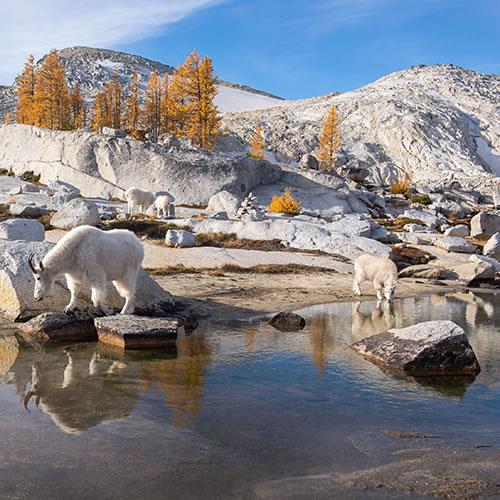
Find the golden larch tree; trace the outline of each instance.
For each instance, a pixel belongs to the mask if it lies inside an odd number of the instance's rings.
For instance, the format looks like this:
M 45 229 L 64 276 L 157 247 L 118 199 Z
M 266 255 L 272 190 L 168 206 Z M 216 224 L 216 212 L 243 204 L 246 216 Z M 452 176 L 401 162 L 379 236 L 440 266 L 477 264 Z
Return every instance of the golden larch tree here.
M 174 122 L 175 110 L 173 101 L 171 95 L 170 80 L 168 74 L 165 74 L 162 80 L 161 108 L 160 111 L 160 129 L 161 133 L 173 134 L 175 132 L 174 127 Z
M 30 55 L 25 64 L 22 74 L 18 76 L 16 89 L 18 97 L 16 115 L 18 123 L 32 125 L 34 124 L 34 97 L 35 91 L 36 73 L 33 55 Z
M 70 108 L 70 94 L 63 62 L 59 58 L 56 50 L 51 50 L 40 66 L 36 74 L 34 98 L 34 124 L 38 126 L 53 129 L 67 129 L 71 127 L 70 119 L 71 115 Z
M 139 89 L 139 77 L 136 71 L 134 72 L 131 78 L 128 91 L 128 96 L 126 101 L 125 120 L 125 126 L 128 132 L 134 135 L 136 134 L 140 123 L 140 112 Z
M 157 71 L 153 71 L 147 84 L 146 91 L 143 115 L 143 127 L 148 131 L 156 134 L 160 134 L 161 120 L 162 96 L 162 82 Z
M 10 124 L 12 120 L 11 115 L 11 113 L 7 112 L 4 117 L 4 123 L 5 125 L 9 125 Z
M 86 110 L 83 96 L 82 95 L 78 83 L 76 83 L 70 95 L 71 107 L 71 122 L 72 128 L 76 129 L 85 127 L 86 123 Z
M 253 134 L 250 140 L 250 152 L 249 157 L 260 160 L 264 160 L 265 158 L 263 155 L 265 144 L 264 142 L 263 131 L 260 125 L 257 125 Z
M 101 132 L 103 127 L 111 127 L 112 123 L 111 109 L 109 103 L 107 87 L 99 92 L 96 96 L 94 101 L 93 110 L 92 129 L 97 132 Z
M 116 129 L 120 129 L 122 124 L 122 91 L 120 82 L 119 77 L 117 71 L 115 71 L 112 78 L 109 82 L 107 86 L 107 97 L 109 109 L 110 109 L 111 127 Z
M 322 169 L 328 171 L 334 171 L 337 154 L 341 146 L 341 139 L 338 115 L 335 106 L 332 104 L 323 123 L 322 131 L 319 139 L 320 145 L 317 155 Z

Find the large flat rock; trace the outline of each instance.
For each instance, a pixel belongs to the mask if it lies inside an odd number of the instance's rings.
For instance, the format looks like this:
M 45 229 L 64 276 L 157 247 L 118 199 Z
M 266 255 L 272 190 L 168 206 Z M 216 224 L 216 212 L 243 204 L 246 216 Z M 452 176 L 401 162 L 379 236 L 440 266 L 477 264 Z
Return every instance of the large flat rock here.
M 43 342 L 91 341 L 97 340 L 97 332 L 94 325 L 94 317 L 87 313 L 76 313 L 72 314 L 56 313 L 43 313 L 20 325 L 19 329 L 23 337 L 28 341 Z
M 54 295 L 45 297 L 42 301 L 35 301 L 33 297 L 34 283 L 33 276 L 28 265 L 28 256 L 34 252 L 37 261 L 43 257 L 54 245 L 50 243 L 0 240 L 0 303 L 0 316 L 10 320 L 32 317 L 43 312 L 60 311 L 68 304 L 70 295 L 65 286 L 64 278 L 58 279 L 54 288 Z M 170 310 L 174 302 L 173 297 L 156 283 L 142 268 L 138 273 L 136 299 L 136 312 L 148 315 L 164 315 L 166 311 Z M 116 310 L 123 307 L 124 299 L 120 297 L 115 288 L 110 283 L 109 288 L 108 305 Z M 87 308 L 91 307 L 89 288 L 84 288 L 79 296 L 78 308 Z
M 400 329 L 393 329 L 383 333 L 366 338 L 356 343 L 351 346 L 354 350 L 369 360 L 387 367 L 392 370 L 418 376 L 451 375 L 479 374 L 480 368 L 479 363 L 471 346 L 462 328 L 451 321 L 444 321 L 428 321 Z
M 167 348 L 175 348 L 178 332 L 183 329 L 181 321 L 176 318 L 153 318 L 130 315 L 114 315 L 95 319 L 94 322 L 98 335 L 100 341 L 104 343 L 127 349 L 144 349 Z

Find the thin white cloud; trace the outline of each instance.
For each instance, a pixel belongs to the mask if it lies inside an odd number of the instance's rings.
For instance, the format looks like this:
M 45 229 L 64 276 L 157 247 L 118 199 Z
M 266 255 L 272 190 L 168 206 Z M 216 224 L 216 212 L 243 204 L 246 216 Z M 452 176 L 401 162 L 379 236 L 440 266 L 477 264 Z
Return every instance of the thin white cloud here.
M 119 43 L 137 40 L 153 35 L 166 25 L 177 22 L 196 10 L 222 2 L 222 0 L 15 0 L 9 2 L 2 0 L 2 33 L 0 39 L 0 83 L 9 84 L 21 69 L 24 61 L 29 54 L 39 57 L 52 48 L 62 48 L 67 46 L 84 45 L 107 47 L 112 47 Z

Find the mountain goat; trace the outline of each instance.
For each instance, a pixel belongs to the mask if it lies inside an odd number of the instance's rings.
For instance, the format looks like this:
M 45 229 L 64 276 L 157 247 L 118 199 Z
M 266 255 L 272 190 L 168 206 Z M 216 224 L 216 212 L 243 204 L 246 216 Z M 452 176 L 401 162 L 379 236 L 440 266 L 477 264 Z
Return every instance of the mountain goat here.
M 91 299 L 94 306 L 99 308 L 106 314 L 110 314 L 111 310 L 106 304 L 108 282 L 112 282 L 117 291 L 126 300 L 120 314 L 130 314 L 134 311 L 135 294 L 137 275 L 143 259 L 144 251 L 141 243 L 133 233 L 127 230 L 115 230 L 105 231 L 89 226 L 79 226 L 68 233 L 53 247 L 37 265 L 32 253 L 29 258 L 29 264 L 35 279 L 34 297 L 37 301 L 42 300 L 44 296 L 52 293 L 54 284 L 57 277 L 64 274 L 71 294 L 71 300 L 63 311 L 67 313 L 75 308 L 77 297 L 82 285 L 88 285 L 91 289 Z
M 372 281 L 378 299 L 381 300 L 384 298 L 389 301 L 391 300 L 395 289 L 397 285 L 397 278 L 398 274 L 396 265 L 388 258 L 367 253 L 363 253 L 356 258 L 354 264 L 354 271 L 353 290 L 355 294 L 361 296 L 362 294 L 360 287 L 361 282 L 369 280 Z
M 170 212 L 170 208 L 171 200 L 169 196 L 165 195 L 161 195 L 155 198 L 155 205 L 157 213 L 157 218 L 169 216 Z
M 134 208 L 139 208 L 139 211 L 142 213 L 155 202 L 156 197 L 154 193 L 149 191 L 145 191 L 138 188 L 130 188 L 125 191 L 125 197 L 127 201 L 128 206 L 127 210 L 129 214 L 133 213 Z

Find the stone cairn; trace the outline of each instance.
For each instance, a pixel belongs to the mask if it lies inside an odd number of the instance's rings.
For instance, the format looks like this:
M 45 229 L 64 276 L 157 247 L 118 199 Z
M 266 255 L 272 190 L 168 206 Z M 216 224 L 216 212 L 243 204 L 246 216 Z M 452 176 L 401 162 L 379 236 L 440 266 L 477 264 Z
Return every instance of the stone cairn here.
M 242 202 L 236 214 L 236 218 L 242 221 L 258 221 L 264 219 L 264 210 L 259 207 L 257 203 L 257 197 L 250 192 Z

